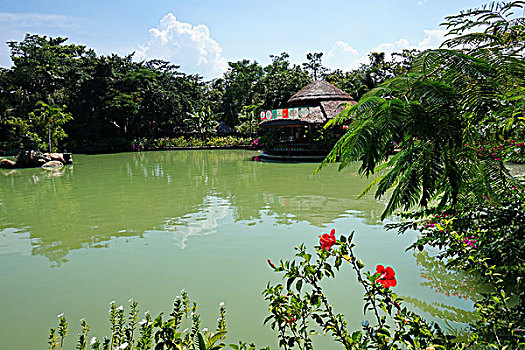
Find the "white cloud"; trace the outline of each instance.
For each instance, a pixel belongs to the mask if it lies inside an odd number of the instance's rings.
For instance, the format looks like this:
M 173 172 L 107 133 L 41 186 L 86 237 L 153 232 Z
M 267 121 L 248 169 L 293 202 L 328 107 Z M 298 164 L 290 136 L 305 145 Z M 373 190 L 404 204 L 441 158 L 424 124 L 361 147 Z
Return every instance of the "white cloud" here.
M 344 70 L 349 70 L 354 67 L 358 66 L 359 60 L 359 54 L 357 50 L 347 43 L 341 41 L 337 41 L 326 55 L 324 62 L 328 67 L 337 67 Z
M 445 39 L 445 34 L 448 32 L 445 30 L 434 29 L 436 30 L 424 30 L 425 36 L 423 40 L 418 44 L 417 48 L 421 50 L 432 49 L 438 48 L 443 42 Z
M 417 49 L 422 51 L 428 49 L 433 49 L 438 48 L 445 39 L 446 30 L 434 29 L 436 30 L 424 30 L 424 36 L 422 40 L 414 46 L 408 40 L 403 38 L 393 42 L 382 43 L 370 49 L 368 53 L 364 54 L 360 53 L 349 44 L 342 41 L 337 41 L 332 47 L 328 53 L 324 62 L 327 67 L 334 69 L 338 69 L 348 70 L 358 68 L 361 63 L 368 63 L 368 54 L 371 52 L 384 52 L 387 59 L 391 59 L 392 52 L 400 52 L 404 49 Z
M 194 26 L 188 23 L 181 22 L 171 13 L 169 13 L 161 19 L 159 26 L 149 30 L 150 34 L 150 39 L 146 45 L 139 48 L 136 52 L 136 58 L 141 59 L 162 59 L 181 66 L 181 68 L 184 72 L 201 74 L 208 79 L 220 76 L 227 68 L 227 61 L 222 55 L 222 49 L 218 43 L 210 37 L 208 26 L 201 24 Z
M 393 52 L 400 51 L 404 49 L 409 47 L 409 41 L 406 39 L 401 39 L 392 43 L 382 43 L 379 45 L 371 49 L 370 52 L 385 52 L 385 54 L 389 54 Z

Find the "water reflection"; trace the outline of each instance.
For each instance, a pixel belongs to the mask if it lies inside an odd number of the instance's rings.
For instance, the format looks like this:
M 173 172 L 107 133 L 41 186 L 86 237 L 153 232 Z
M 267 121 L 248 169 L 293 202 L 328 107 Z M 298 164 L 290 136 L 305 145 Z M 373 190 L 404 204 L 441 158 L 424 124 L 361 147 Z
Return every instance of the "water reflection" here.
M 448 327 L 452 328 L 457 328 L 452 325 L 451 322 L 462 324 L 466 324 L 475 318 L 476 314 L 474 311 L 468 311 L 458 307 L 443 303 L 433 302 L 430 303 L 420 299 L 412 297 L 404 297 L 404 301 L 426 312 L 434 317 L 445 321 Z
M 191 236 L 195 236 L 215 234 L 219 225 L 219 221 L 227 216 L 230 206 L 229 201 L 215 196 L 208 196 L 204 198 L 200 211 L 189 214 L 182 217 L 169 218 L 161 227 L 163 231 L 173 231 L 173 237 L 176 244 L 178 246 L 182 249 L 186 248 L 186 243 Z
M 514 176 L 525 176 L 525 164 L 515 163 L 505 163 L 505 165 L 509 170 L 510 174 Z
M 384 230 L 378 218 L 385 205 L 370 196 L 357 200 L 356 196 L 371 180 L 359 178 L 355 167 L 339 173 L 335 167 L 326 169 L 319 176 L 312 175 L 315 164 L 277 164 L 248 161 L 255 152 L 237 151 L 184 151 L 180 152 L 158 152 L 75 157 L 75 167 L 67 167 L 52 176 L 41 169 L 21 169 L 0 175 L 0 267 L 0 281 L 6 281 L 0 289 L 1 306 L 4 323 L 0 323 L 0 339 L 7 339 L 6 348 L 34 348 L 41 344 L 49 328 L 56 326 L 56 313 L 64 311 L 71 320 L 86 317 L 93 326 L 93 334 L 106 334 L 106 304 L 114 298 L 135 297 L 155 313 L 170 307 L 168 302 L 182 287 L 190 290 L 207 314 L 202 319 L 215 320 L 218 301 L 226 301 L 230 317 L 231 340 L 248 339 L 263 346 L 276 336 L 261 323 L 267 315 L 267 305 L 259 295 L 267 281 L 277 278 L 268 268 L 266 260 L 292 258 L 294 245 L 305 241 L 310 247 L 327 228 L 335 227 L 339 233 L 355 230 L 358 253 L 366 263 L 373 266 L 378 263 L 396 267 L 399 278 L 398 290 L 414 308 L 458 322 L 468 317 L 471 302 L 460 297 L 444 295 L 446 291 L 462 290 L 467 296 L 469 282 L 463 277 L 450 277 L 431 256 L 421 255 L 415 257 L 401 252 L 414 241 L 413 232 L 400 236 Z M 361 290 L 355 280 L 338 279 L 333 291 L 335 304 L 349 306 L 349 315 L 360 315 L 363 309 Z M 28 334 L 24 331 L 29 327 L 35 331 Z
M 469 311 L 471 307 L 478 298 L 479 293 L 486 291 L 486 287 L 479 284 L 474 276 L 465 274 L 461 271 L 451 269 L 447 267 L 445 263 L 434 255 L 427 252 L 414 252 L 414 257 L 420 270 L 421 286 L 425 287 L 442 296 L 442 302 L 438 301 L 427 302 L 421 299 L 409 296 L 404 297 L 405 302 L 410 304 L 429 314 L 437 319 L 446 320 L 446 325 L 452 329 L 458 328 L 452 326 L 451 322 L 458 324 L 465 324 L 476 317 L 475 311 Z
M 445 262 L 431 255 L 427 251 L 414 254 L 417 263 L 421 269 L 421 277 L 426 280 L 421 284 L 430 288 L 437 293 L 443 294 L 448 297 L 450 296 L 472 301 L 481 289 L 477 282 L 478 279 L 471 275 L 464 274 L 459 271 L 450 269 L 446 266 Z
M 32 250 L 31 244 L 30 240 L 31 240 L 29 232 L 23 230 L 19 230 L 12 228 L 8 228 L 0 231 L 0 254 L 12 254 L 14 253 L 24 255 L 30 255 Z
M 369 195 L 357 201 L 356 196 L 370 180 L 359 178 L 356 169 L 351 168 L 340 173 L 335 168 L 328 168 L 319 175 L 312 175 L 316 164 L 275 164 L 248 161 L 256 153 L 243 151 L 185 151 L 181 152 L 158 152 L 89 156 L 77 156 L 75 165 L 52 171 L 40 169 L 20 169 L 4 172 L 0 179 L 0 216 L 0 229 L 12 228 L 29 231 L 33 255 L 44 255 L 51 261 L 59 264 L 65 262 L 69 251 L 85 247 L 102 247 L 114 237 L 139 236 L 151 231 L 172 231 L 181 248 L 189 244 L 189 236 L 211 231 L 206 225 L 214 226 L 218 216 L 225 215 L 226 203 L 235 221 L 258 222 L 263 212 L 275 216 L 279 224 L 286 225 L 304 221 L 321 228 L 341 217 L 352 215 L 362 218 L 368 224 L 377 225 L 384 206 Z M 217 217 L 199 222 L 198 218 L 203 213 Z

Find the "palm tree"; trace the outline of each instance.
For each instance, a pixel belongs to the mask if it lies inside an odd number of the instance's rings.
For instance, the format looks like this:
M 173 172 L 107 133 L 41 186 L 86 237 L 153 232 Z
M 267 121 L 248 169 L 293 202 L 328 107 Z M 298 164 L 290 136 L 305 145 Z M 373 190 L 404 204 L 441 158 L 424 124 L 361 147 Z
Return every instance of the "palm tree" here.
M 379 170 L 384 172 L 367 187 L 363 193 L 377 185 L 375 196 L 379 198 L 392 189 L 390 200 L 383 214 L 383 218 L 399 208 L 407 209 L 415 205 L 425 207 L 431 202 L 437 200 L 438 206 L 455 205 L 462 199 L 478 199 L 488 195 L 495 196 L 498 189 L 509 179 L 500 161 L 479 159 L 476 144 L 490 136 L 501 137 L 507 128 L 498 127 L 511 124 L 523 130 L 522 122 L 515 122 L 523 117 L 524 106 L 513 102 L 523 100 L 525 81 L 525 66 L 523 59 L 525 39 L 523 17 L 514 18 L 513 10 L 523 8 L 524 1 L 515 1 L 510 3 L 494 4 L 447 18 L 446 24 L 453 38 L 446 41 L 441 49 L 425 51 L 415 59 L 410 73 L 389 80 L 364 95 L 356 106 L 350 106 L 328 125 L 352 120 L 349 130 L 338 142 L 318 170 L 341 157 L 340 170 L 354 161 L 361 161 L 360 173 L 367 176 Z M 482 25 L 487 26 L 483 32 L 464 34 Z M 401 151 L 391 157 L 395 142 Z

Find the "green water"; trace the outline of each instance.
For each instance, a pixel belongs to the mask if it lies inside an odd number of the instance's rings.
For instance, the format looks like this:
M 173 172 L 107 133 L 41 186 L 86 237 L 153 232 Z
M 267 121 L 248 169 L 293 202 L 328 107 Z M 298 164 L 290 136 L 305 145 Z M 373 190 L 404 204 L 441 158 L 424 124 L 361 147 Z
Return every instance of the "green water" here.
M 292 257 L 294 246 L 304 241 L 309 246 L 317 245 L 319 235 L 335 227 L 338 233 L 356 232 L 357 253 L 372 271 L 378 263 L 395 267 L 398 283 L 395 291 L 406 298 L 408 306 L 448 327 L 456 328 L 470 318 L 472 288 L 468 277 L 449 272 L 427 253 L 403 252 L 415 238 L 415 233 L 400 235 L 392 231 L 385 231 L 379 218 L 385 204 L 368 195 L 357 201 L 356 196 L 370 180 L 358 178 L 356 166 L 340 173 L 332 166 L 314 177 L 315 164 L 292 164 L 253 162 L 251 158 L 257 152 L 220 150 L 131 153 L 91 156 L 75 155 L 75 164 L 56 171 L 38 169 L 0 170 L 0 349 L 46 349 L 48 330 L 57 324 L 56 314 L 63 312 L 70 322 L 69 345 L 74 343 L 80 317 L 85 317 L 91 326 L 91 337 L 108 335 L 108 309 L 110 300 L 126 305 L 130 296 L 138 301 L 142 311 L 150 310 L 154 316 L 161 311 L 170 311 L 173 299 L 183 287 L 199 305 L 199 311 L 203 316 L 203 327 L 214 328 L 220 302 L 226 302 L 229 333 L 227 343 L 234 343 L 239 339 L 276 347 L 275 334 L 261 323 L 268 313 L 261 292 L 269 281 L 278 281 L 278 276 L 270 271 L 265 261 Z M 330 299 L 337 307 L 337 311 L 348 314 L 351 328 L 357 328 L 362 320 L 362 293 L 350 269 L 343 269 L 341 277 L 327 284 Z

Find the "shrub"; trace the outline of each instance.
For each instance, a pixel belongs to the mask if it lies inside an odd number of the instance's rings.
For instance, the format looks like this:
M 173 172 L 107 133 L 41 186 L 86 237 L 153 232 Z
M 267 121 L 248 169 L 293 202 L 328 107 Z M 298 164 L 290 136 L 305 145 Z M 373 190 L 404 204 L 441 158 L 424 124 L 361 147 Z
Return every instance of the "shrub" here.
M 100 339 L 93 337 L 88 341 L 89 326 L 83 318 L 80 322 L 81 330 L 77 336 L 77 349 L 90 349 L 94 350 L 105 349 L 123 350 L 140 349 L 173 349 L 218 350 L 226 346 L 224 342 L 227 334 L 226 325 L 226 311 L 224 303 L 220 302 L 219 316 L 215 330 L 211 330 L 201 327 L 200 315 L 197 314 L 197 304 L 191 302 L 186 292 L 181 290 L 181 295 L 175 299 L 173 309 L 166 319 L 160 314 L 153 320 L 149 313 L 145 311 L 143 320 L 139 321 L 139 314 L 138 303 L 132 299 L 129 300 L 129 311 L 127 317 L 122 306 L 117 307 L 114 301 L 110 303 L 109 315 L 111 326 L 111 335 Z M 56 329 L 51 329 L 48 342 L 50 350 L 63 348 L 64 340 L 69 330 L 69 325 L 63 314 L 58 314 L 59 324 Z M 255 349 L 255 345 L 239 342 L 239 344 L 230 344 L 231 349 Z

